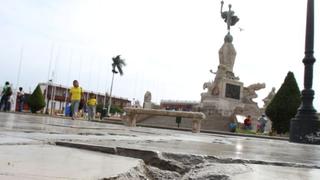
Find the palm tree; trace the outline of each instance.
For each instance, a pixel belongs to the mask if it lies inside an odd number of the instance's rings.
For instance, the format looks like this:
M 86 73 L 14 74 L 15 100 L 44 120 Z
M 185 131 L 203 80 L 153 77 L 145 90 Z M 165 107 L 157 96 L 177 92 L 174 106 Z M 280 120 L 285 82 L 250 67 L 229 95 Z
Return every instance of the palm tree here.
M 126 65 L 125 60 L 120 58 L 120 55 L 117 56 L 112 58 L 113 61 L 112 66 L 112 74 L 113 72 L 111 86 L 110 88 L 109 99 L 107 114 L 108 116 L 110 113 L 111 106 L 112 100 L 112 92 L 114 77 L 114 75 L 118 73 L 119 73 L 122 77 L 123 73 L 122 67 Z

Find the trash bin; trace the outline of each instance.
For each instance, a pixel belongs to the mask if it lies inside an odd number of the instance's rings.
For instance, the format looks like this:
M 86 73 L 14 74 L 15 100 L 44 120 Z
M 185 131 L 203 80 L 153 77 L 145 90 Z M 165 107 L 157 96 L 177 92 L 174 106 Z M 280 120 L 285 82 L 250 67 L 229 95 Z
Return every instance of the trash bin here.
M 72 116 L 72 112 L 71 103 L 69 103 L 66 105 L 65 112 L 65 116 L 70 117 Z

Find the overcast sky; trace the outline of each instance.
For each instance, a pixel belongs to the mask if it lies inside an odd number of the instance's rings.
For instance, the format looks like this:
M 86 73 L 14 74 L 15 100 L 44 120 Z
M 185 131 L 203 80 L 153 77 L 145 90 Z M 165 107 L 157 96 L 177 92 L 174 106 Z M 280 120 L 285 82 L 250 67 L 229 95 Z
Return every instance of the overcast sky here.
M 0 83 L 2 84 L 7 80 L 16 85 L 22 86 L 28 91 L 34 88 L 38 82 L 45 82 L 53 77 L 55 83 L 71 86 L 73 79 L 78 79 L 82 87 L 88 90 L 102 92 L 109 91 L 112 73 L 111 69 L 112 57 L 121 54 L 127 63 L 122 77 L 116 75 L 113 93 L 114 95 L 142 101 L 145 91 L 149 90 L 152 94 L 152 101 L 159 103 L 161 99 L 182 100 L 192 100 L 199 101 L 203 83 L 214 79 L 214 75 L 209 72 L 210 68 L 215 72 L 219 63 L 218 50 L 222 46 L 224 36 L 226 32 L 226 25 L 220 17 L 220 0 L 0 0 L 0 54 L 1 70 Z M 247 86 L 253 83 L 266 82 L 266 89 L 258 91 L 260 98 L 255 100 L 262 106 L 261 100 L 270 92 L 272 87 L 279 89 L 288 71 L 293 71 L 300 88 L 303 89 L 303 67 L 306 9 L 306 0 L 227 0 L 225 4 L 231 3 L 233 9 L 240 20 L 231 30 L 237 54 L 234 70 L 235 75 Z M 320 111 L 320 103 L 319 62 L 316 62 L 314 68 L 314 88 L 316 92 L 315 107 Z M 315 58 L 320 61 L 319 48 L 319 26 L 315 28 Z M 21 74 L 19 79 L 19 61 L 22 53 Z M 320 9 L 316 8 L 316 23 L 318 20 Z M 319 7 L 317 0 L 315 7 Z M 239 28 L 245 29 L 240 32 Z

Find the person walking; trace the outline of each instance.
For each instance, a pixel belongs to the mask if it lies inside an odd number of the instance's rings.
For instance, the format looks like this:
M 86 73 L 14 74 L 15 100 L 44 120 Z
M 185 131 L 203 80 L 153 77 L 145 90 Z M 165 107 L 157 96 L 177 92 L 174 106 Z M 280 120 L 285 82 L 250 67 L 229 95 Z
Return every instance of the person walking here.
M 268 120 L 267 119 L 265 115 L 263 113 L 262 115 L 259 119 L 258 121 L 259 123 L 259 127 L 257 131 L 258 132 L 264 133 L 266 124 Z
M 25 97 L 24 99 L 25 94 L 22 87 L 19 87 L 19 91 L 17 93 L 18 107 L 18 111 L 21 112 L 23 111 L 24 103 L 24 101 Z
M 91 93 L 90 92 L 88 102 L 87 102 L 88 118 L 89 122 L 90 120 L 94 120 L 95 118 L 96 111 L 96 107 L 97 103 L 95 94 Z
M 73 83 L 73 87 L 70 88 L 69 95 L 71 101 L 72 113 L 72 119 L 75 120 L 78 116 L 79 105 L 81 100 L 83 97 L 83 93 L 82 89 L 79 85 L 79 82 L 76 80 L 74 80 Z
M 9 82 L 7 82 L 9 81 L 5 82 L 5 86 L 4 86 L 2 91 L 1 94 L 0 106 L 0 110 L 7 111 L 11 110 L 10 109 L 10 104 L 9 99 L 10 101 L 10 97 L 12 94 L 12 89 Z

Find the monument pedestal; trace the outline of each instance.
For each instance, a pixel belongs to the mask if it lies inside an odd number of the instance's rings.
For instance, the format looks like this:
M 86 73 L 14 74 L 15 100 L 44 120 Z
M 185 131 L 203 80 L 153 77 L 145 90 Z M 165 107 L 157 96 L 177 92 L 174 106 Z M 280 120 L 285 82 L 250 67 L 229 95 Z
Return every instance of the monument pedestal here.
M 204 83 L 204 89 L 207 88 L 207 92 L 201 94 L 201 99 L 200 108 L 202 112 L 206 114 L 207 118 L 208 127 L 209 127 L 215 130 L 219 130 L 228 131 L 228 126 L 230 122 L 235 122 L 232 118 L 236 114 L 247 116 L 247 115 L 251 115 L 253 120 L 257 120 L 257 119 L 261 114 L 259 109 L 256 103 L 251 99 L 257 97 L 255 91 L 265 87 L 265 85 L 259 83 L 244 87 L 243 82 L 240 81 L 239 78 L 234 75 L 233 70 L 236 54 L 235 48 L 232 43 L 232 36 L 228 33 L 225 38 L 225 41 L 219 51 L 219 65 L 217 69 L 215 78 L 213 82 Z
M 220 90 L 219 94 L 213 95 L 213 94 L 205 96 L 202 96 L 201 106 L 201 111 L 206 114 L 208 123 L 212 125 L 209 127 L 216 130 L 220 130 L 227 131 L 228 129 L 228 125 L 231 120 L 230 118 L 236 109 L 242 109 L 246 106 L 241 102 L 243 87 L 243 83 L 239 81 L 228 79 L 222 79 L 219 85 L 218 85 Z

